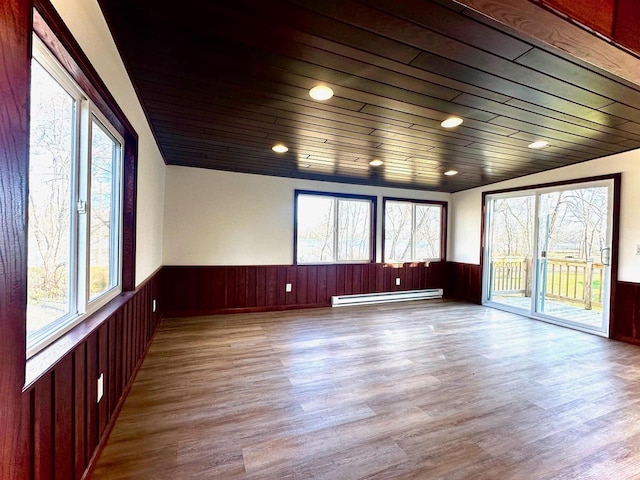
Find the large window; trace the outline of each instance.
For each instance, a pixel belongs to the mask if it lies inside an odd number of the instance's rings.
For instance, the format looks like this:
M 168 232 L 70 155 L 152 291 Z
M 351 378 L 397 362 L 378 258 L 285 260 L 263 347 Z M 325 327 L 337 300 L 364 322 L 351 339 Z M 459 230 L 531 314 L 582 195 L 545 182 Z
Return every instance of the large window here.
M 296 191 L 296 231 L 295 246 L 297 263 L 369 262 L 373 260 L 374 242 L 374 226 L 376 198 L 367 196 L 343 195 L 316 192 Z
M 440 260 L 444 258 L 445 239 L 444 234 L 446 222 L 446 204 L 442 203 L 390 199 L 384 198 L 384 261 L 389 262 L 419 262 L 433 260 Z
M 122 162 L 123 140 L 66 73 L 35 35 L 32 64 L 29 179 L 27 347 L 28 356 L 49 344 L 87 315 L 106 303 L 121 291 L 122 185 Z

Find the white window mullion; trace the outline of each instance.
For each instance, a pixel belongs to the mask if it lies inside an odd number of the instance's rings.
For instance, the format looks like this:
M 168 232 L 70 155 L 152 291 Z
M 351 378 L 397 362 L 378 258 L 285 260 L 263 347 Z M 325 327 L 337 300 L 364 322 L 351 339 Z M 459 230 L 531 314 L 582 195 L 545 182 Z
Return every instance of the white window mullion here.
M 338 262 L 340 258 L 339 253 L 339 221 L 338 217 L 339 213 L 339 199 L 335 197 L 333 202 L 334 208 L 334 242 L 333 261 Z
M 90 167 L 91 163 L 90 156 L 91 120 L 90 109 L 88 101 L 83 101 L 81 105 L 81 144 L 79 162 L 79 174 L 77 203 L 78 233 L 77 278 L 78 312 L 82 314 L 86 313 L 88 302 L 88 254 L 89 250 L 88 239 L 88 231 L 89 227 L 91 206 L 89 201 L 90 197 Z

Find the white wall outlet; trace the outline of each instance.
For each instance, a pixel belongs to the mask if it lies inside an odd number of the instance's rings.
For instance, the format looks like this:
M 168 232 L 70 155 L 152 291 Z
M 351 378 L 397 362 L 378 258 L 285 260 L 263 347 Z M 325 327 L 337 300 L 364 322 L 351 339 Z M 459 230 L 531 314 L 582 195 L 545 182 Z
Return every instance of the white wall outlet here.
M 98 404 L 101 400 L 103 396 L 104 390 L 104 381 L 103 374 L 101 373 L 97 381 L 97 402 Z
M 400 281 L 400 277 L 396 277 L 395 284 L 396 286 L 400 286 L 401 282 Z
M 156 299 L 153 299 L 152 302 L 152 312 L 156 312 L 157 305 L 156 303 Z
M 288 293 L 292 291 L 292 285 L 291 283 L 287 283 L 285 288 L 287 293 Z
M 636 244 L 635 247 L 635 255 L 640 255 L 640 244 Z

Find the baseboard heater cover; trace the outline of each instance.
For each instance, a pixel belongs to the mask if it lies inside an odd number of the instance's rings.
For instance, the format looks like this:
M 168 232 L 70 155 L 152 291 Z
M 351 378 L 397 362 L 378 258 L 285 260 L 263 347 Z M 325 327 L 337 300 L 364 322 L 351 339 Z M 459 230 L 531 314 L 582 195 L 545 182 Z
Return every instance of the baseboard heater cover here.
M 443 289 L 425 289 L 423 290 L 415 290 L 387 292 L 348 295 L 332 296 L 331 301 L 332 307 L 352 305 L 360 305 L 376 303 L 384 303 L 404 301 L 442 298 L 443 294 Z

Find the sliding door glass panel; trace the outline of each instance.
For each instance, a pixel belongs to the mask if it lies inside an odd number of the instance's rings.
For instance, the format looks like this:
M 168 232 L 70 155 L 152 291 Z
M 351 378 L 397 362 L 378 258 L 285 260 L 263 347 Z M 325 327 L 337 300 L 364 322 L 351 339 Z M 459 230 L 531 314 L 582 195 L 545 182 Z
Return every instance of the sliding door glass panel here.
M 603 329 L 603 299 L 608 276 L 608 266 L 610 254 L 609 211 L 609 188 L 605 186 L 595 186 L 540 194 L 539 215 L 537 268 L 538 276 L 535 312 L 589 328 Z
M 488 269 L 487 300 L 514 308 L 531 311 L 532 275 L 532 257 L 534 249 L 535 207 L 535 195 L 518 196 L 489 199 L 488 206 L 489 210 L 488 221 L 489 228 L 488 243 Z

